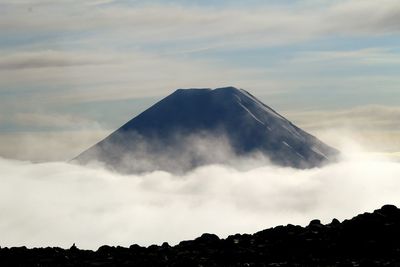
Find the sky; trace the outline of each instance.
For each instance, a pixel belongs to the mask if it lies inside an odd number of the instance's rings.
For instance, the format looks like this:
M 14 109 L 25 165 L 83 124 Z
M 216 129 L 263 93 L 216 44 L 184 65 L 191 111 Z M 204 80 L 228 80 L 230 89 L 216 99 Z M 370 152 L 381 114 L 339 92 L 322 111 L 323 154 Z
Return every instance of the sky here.
M 227 1 L 174 1 L 62 0 L 58 1 L 38 0 L 0 0 L 0 157 L 37 161 L 68 160 L 98 141 L 127 121 L 178 88 L 212 88 L 233 86 L 245 89 L 301 127 L 332 145 L 336 145 L 331 129 L 353 137 L 372 152 L 395 153 L 400 150 L 400 25 L 400 3 L 396 0 L 313 0 L 279 1 L 275 0 Z

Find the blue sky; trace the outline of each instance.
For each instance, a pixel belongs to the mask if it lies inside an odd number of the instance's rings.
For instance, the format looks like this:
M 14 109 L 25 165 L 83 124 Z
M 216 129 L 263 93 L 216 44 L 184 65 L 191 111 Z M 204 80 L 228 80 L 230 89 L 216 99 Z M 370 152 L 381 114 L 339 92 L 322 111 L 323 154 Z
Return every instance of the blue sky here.
M 93 138 L 85 138 L 85 143 L 65 157 L 94 142 L 177 88 L 234 86 L 246 89 L 306 129 L 311 124 L 310 119 L 345 115 L 361 123 L 374 111 L 372 123 L 376 132 L 397 131 L 400 97 L 400 3 L 396 0 L 346 0 L 324 1 L 320 0 L 288 1 L 160 1 L 64 0 L 55 2 L 46 0 L 2 0 L 0 6 L 0 156 L 19 157 L 9 151 L 21 142 L 21 136 L 30 135 L 30 140 L 38 132 L 41 136 L 71 133 L 79 139 L 79 133 L 93 133 Z M 327 124 L 323 123 L 308 129 L 317 132 Z M 363 124 L 347 123 L 361 127 Z

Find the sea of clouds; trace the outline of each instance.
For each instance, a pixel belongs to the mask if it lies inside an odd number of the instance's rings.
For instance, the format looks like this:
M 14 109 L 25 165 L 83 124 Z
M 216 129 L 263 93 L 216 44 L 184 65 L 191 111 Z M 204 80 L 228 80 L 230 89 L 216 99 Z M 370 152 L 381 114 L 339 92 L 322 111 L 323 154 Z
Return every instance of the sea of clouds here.
M 387 203 L 400 205 L 400 163 L 385 157 L 363 152 L 353 148 L 344 151 L 340 161 L 320 168 L 301 170 L 274 166 L 270 164 L 253 164 L 249 159 L 242 164 L 251 164 L 251 168 L 234 168 L 222 165 L 207 165 L 182 175 L 176 175 L 166 172 L 158 171 L 137 175 L 121 175 L 97 166 L 80 166 L 63 162 L 34 163 L 0 158 L 1 181 L 0 192 L 0 246 L 59 246 L 67 248 L 74 243 L 81 248 L 95 249 L 103 244 L 128 246 L 134 243 L 142 245 L 159 244 L 165 241 L 174 244 L 186 239 L 192 239 L 206 232 L 215 233 L 222 237 L 237 233 L 250 233 L 281 224 L 294 224 L 307 225 L 310 220 L 317 218 L 328 224 L 334 217 L 343 220 L 362 212 L 374 210 Z

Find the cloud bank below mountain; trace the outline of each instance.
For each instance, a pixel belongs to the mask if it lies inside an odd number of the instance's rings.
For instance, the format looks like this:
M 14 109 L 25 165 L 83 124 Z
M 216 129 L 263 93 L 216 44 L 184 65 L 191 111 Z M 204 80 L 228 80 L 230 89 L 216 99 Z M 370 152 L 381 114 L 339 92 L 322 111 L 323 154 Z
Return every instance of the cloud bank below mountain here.
M 322 168 L 302 170 L 265 165 L 240 171 L 227 166 L 213 165 L 202 167 L 182 176 L 176 176 L 166 172 L 154 172 L 139 176 L 123 176 L 98 168 L 77 166 L 59 162 L 35 164 L 1 159 L 0 164 L 2 185 L 0 189 L 0 209 L 2 216 L 0 223 L 1 246 L 55 246 L 68 247 L 75 242 L 79 247 L 94 249 L 103 244 L 128 246 L 134 243 L 145 245 L 167 241 L 173 244 L 185 239 L 193 238 L 204 232 L 216 233 L 222 237 L 239 232 L 253 232 L 276 225 L 288 223 L 306 225 L 311 219 L 319 218 L 326 223 L 335 217 L 341 220 L 362 212 L 374 209 L 386 203 L 400 205 L 400 179 L 400 164 L 383 158 L 372 157 L 362 153 L 345 153 L 350 156 L 337 163 Z

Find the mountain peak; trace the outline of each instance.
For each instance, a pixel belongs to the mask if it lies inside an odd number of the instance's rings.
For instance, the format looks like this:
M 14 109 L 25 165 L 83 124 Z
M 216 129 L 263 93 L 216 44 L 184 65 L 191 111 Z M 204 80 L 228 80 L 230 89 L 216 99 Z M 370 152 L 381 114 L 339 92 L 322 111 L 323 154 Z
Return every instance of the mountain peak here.
M 84 163 L 94 160 L 98 160 L 115 169 L 125 172 L 138 172 L 149 170 L 186 171 L 201 165 L 213 163 L 226 163 L 232 155 L 237 156 L 249 156 L 255 153 L 261 153 L 269 158 L 273 162 L 280 165 L 302 168 L 307 168 L 319 166 L 333 159 L 338 152 L 296 126 L 245 90 L 232 87 L 225 87 L 215 89 L 205 88 L 179 89 L 129 121 L 105 139 L 75 158 L 80 162 Z
M 241 91 L 242 90 L 232 86 L 228 86 L 226 87 L 222 87 L 213 89 L 211 88 L 181 88 L 176 90 L 175 93 L 189 93 L 198 92 L 207 93 L 205 92 L 214 93 L 220 92 L 233 93 L 237 93 Z
M 182 89 L 178 89 L 170 96 L 182 96 L 186 97 L 190 96 L 207 95 L 212 95 L 215 97 L 228 97 L 236 95 L 239 96 L 242 94 L 248 93 L 245 90 L 236 88 L 237 87 L 228 86 L 230 87 L 224 87 L 212 89 L 210 88 L 196 88 Z

